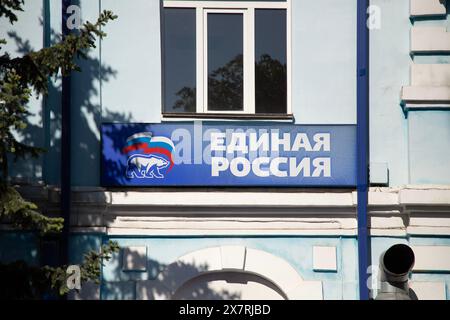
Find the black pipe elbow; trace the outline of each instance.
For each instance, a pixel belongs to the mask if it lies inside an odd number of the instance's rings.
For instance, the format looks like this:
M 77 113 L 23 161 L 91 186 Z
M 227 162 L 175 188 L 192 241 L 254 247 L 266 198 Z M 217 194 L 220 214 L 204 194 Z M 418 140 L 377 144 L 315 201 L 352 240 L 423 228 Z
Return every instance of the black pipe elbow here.
M 402 244 L 398 244 L 391 247 L 382 254 L 380 258 L 380 287 L 377 295 L 376 300 L 417 300 L 415 293 L 409 288 L 408 279 L 415 262 L 415 258 L 413 250 L 408 245 Z
M 413 250 L 407 245 L 403 244 L 398 244 L 389 248 L 381 257 L 381 265 L 385 275 L 387 282 L 404 282 L 408 280 L 409 273 L 410 273 L 413 267 L 415 262 L 415 258 Z

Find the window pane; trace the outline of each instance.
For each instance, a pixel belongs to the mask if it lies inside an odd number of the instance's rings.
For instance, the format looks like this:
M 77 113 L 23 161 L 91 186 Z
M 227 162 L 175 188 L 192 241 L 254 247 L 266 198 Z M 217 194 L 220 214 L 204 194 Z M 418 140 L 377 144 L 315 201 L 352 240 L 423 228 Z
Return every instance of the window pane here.
M 243 111 L 243 14 L 237 13 L 208 13 L 208 69 L 208 109 L 212 111 Z
M 195 9 L 164 8 L 164 13 L 164 106 L 164 112 L 196 112 L 196 13 Z
M 259 9 L 255 11 L 255 60 L 256 64 L 255 69 L 256 109 L 256 113 L 287 113 L 287 35 L 286 10 Z

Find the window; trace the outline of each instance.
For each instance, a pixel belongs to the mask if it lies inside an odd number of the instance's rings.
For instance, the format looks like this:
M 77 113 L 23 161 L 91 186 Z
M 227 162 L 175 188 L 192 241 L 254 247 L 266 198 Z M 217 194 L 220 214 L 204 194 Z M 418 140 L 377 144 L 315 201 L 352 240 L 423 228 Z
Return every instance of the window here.
M 290 92 L 290 58 L 289 49 L 290 45 L 289 12 L 290 1 L 175 1 L 165 0 L 163 12 L 163 76 L 164 100 L 163 112 L 166 115 L 184 115 L 206 114 L 211 116 L 218 115 L 286 115 L 291 113 L 289 100 Z

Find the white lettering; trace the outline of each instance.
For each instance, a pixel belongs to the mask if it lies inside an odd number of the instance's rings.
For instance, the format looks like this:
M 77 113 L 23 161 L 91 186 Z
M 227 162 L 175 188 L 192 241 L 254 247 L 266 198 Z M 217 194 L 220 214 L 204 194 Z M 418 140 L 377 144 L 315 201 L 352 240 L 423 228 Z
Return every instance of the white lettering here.
M 316 143 L 313 151 L 317 152 L 323 150 L 321 151 L 329 152 L 330 150 L 330 134 L 328 133 L 319 133 L 314 135 L 313 139 Z
M 247 154 L 248 152 L 248 147 L 246 141 L 246 137 L 247 137 L 246 133 L 241 132 L 243 133 L 233 133 L 231 136 L 231 140 L 227 148 L 227 153 L 242 152 L 240 153 Z
M 267 170 L 263 170 L 261 169 L 261 165 L 266 165 L 270 163 L 270 158 L 266 157 L 263 157 L 255 159 L 252 165 L 252 169 L 254 174 L 259 177 L 268 177 L 270 176 L 270 172 Z
M 312 149 L 309 138 L 308 138 L 307 134 L 303 133 L 298 133 L 300 134 L 297 134 L 294 142 L 292 147 L 292 151 L 299 151 L 302 149 L 303 149 L 308 152 L 311 151 L 312 151 Z
M 311 165 L 311 159 L 309 158 L 303 158 L 299 164 L 297 166 L 297 159 L 295 158 L 290 158 L 290 169 L 289 169 L 291 177 L 295 177 L 299 176 L 303 171 L 303 177 L 310 177 L 311 175 L 310 169 Z
M 229 166 L 229 163 L 227 159 L 222 157 L 214 157 L 211 162 L 212 174 L 213 177 L 219 177 L 221 171 L 222 172 L 228 170 Z
M 230 169 L 232 174 L 237 177 L 244 177 L 248 175 L 250 173 L 251 167 L 249 160 L 245 158 L 240 157 L 232 160 L 230 165 Z M 241 165 L 242 169 L 238 169 Z
M 258 151 L 259 151 L 261 148 L 263 152 L 268 152 L 270 149 L 270 138 L 268 133 L 262 133 L 258 139 L 258 134 L 256 133 L 250 133 L 249 138 L 250 150 L 251 152 Z
M 212 132 L 211 135 L 211 151 L 225 151 L 226 149 L 225 142 L 226 134 L 221 132 Z
M 272 132 L 271 136 L 272 144 L 272 150 L 270 151 L 276 152 L 280 151 L 280 146 L 283 146 L 283 150 L 288 152 L 290 149 L 291 138 L 290 133 L 284 133 L 282 138 L 279 137 L 279 130 L 273 130 L 278 132 Z
M 288 160 L 288 158 L 283 158 L 276 158 L 271 161 L 270 166 L 270 170 L 272 174 L 273 175 L 277 177 L 287 177 L 288 175 L 289 174 L 285 171 L 281 171 L 280 169 L 280 165 L 283 164 L 287 164 Z
M 313 167 L 315 168 L 312 176 L 315 177 L 322 177 L 320 176 L 327 177 L 331 177 L 331 162 L 330 158 L 317 158 L 313 160 Z

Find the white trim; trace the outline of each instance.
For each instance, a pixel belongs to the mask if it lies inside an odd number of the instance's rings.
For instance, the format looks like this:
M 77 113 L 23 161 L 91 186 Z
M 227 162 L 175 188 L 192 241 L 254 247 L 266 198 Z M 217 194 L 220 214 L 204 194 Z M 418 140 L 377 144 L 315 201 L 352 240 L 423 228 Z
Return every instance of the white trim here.
M 131 205 L 136 206 L 143 205 L 149 207 L 161 206 L 184 207 L 212 207 L 216 208 L 237 207 L 266 208 L 270 207 L 283 208 L 297 208 L 314 206 L 315 207 L 355 207 L 351 193 L 287 193 L 227 192 L 112 192 L 111 205 Z
M 410 0 L 410 17 L 421 17 L 446 16 L 446 8 L 445 3 L 439 0 Z
M 244 74 L 244 86 L 243 90 L 244 102 L 244 112 L 248 114 L 255 114 L 256 111 L 255 106 L 255 60 L 255 8 L 249 8 L 244 15 L 244 54 L 243 58 Z
M 274 236 L 293 237 L 313 236 L 320 237 L 336 236 L 357 237 L 357 229 L 346 230 L 342 229 L 332 229 L 326 230 L 322 229 L 300 230 L 296 231 L 282 230 L 202 230 L 188 230 L 184 229 L 172 230 L 157 230 L 138 228 L 133 229 L 119 228 L 108 228 L 106 234 L 109 236 L 128 236 L 157 237 L 230 237 L 238 237 L 259 236 L 270 237 Z M 370 234 L 373 236 L 406 236 L 406 232 L 396 232 L 389 230 L 381 230 L 378 234 Z
M 433 106 L 433 104 L 444 105 L 450 104 L 450 86 L 402 86 L 401 97 L 404 102 L 409 103 L 419 102 L 422 104 L 428 104 L 429 106 Z
M 246 98 L 248 92 L 246 92 L 246 79 L 246 62 L 245 62 L 248 57 L 248 43 L 246 43 L 246 33 L 248 21 L 248 14 L 247 10 L 243 9 L 211 9 L 203 9 L 203 44 L 204 48 L 203 53 L 203 88 L 204 104 L 203 113 L 216 114 L 248 114 L 246 103 L 248 98 Z M 209 76 L 208 63 L 209 56 L 208 51 L 208 15 L 216 13 L 242 14 L 243 34 L 243 60 L 244 76 L 243 83 L 244 81 L 243 96 L 243 111 L 230 111 L 220 110 L 216 111 L 212 110 L 209 110 L 208 89 L 208 80 Z M 247 76 L 248 79 L 248 73 Z
M 292 0 L 288 0 L 287 13 L 287 69 L 287 114 L 293 114 L 292 103 L 292 59 L 292 4 Z
M 423 236 L 428 235 L 436 236 L 437 235 L 441 235 L 450 236 L 450 227 L 425 227 L 413 226 L 409 226 L 407 229 L 407 234 L 410 235 L 419 235 Z
M 399 192 L 399 203 L 403 205 L 435 205 L 450 206 L 450 189 L 442 190 L 410 190 L 406 189 Z
M 262 122 L 260 121 L 269 122 L 292 123 L 296 122 L 295 121 L 294 119 L 282 119 L 268 118 L 263 120 L 259 119 L 238 119 L 240 118 L 235 119 L 217 118 L 213 118 L 214 114 L 211 114 L 211 118 L 195 118 L 173 117 L 175 118 L 169 117 L 162 117 L 162 122 L 190 122 L 194 121 L 207 122 Z M 240 114 L 236 114 L 237 118 Z
M 167 0 L 163 2 L 164 7 L 187 8 L 211 8 L 224 9 L 231 8 L 244 9 L 249 8 L 276 9 L 287 9 L 289 6 L 288 1 L 284 2 L 277 2 L 247 1 L 167 1 Z
M 203 113 L 204 108 L 205 104 L 204 95 L 204 85 L 203 87 L 204 79 L 204 45 L 203 38 L 202 34 L 204 25 L 203 13 L 203 9 L 198 7 L 196 10 L 196 109 L 197 113 Z
M 411 246 L 415 256 L 415 261 L 413 269 L 413 272 L 446 272 L 450 271 L 450 246 L 440 245 L 429 245 L 425 246 Z
M 197 99 L 196 108 L 196 113 L 210 114 L 251 115 L 256 113 L 255 60 L 255 9 L 286 9 L 286 19 L 287 37 L 286 41 L 287 85 L 287 98 L 286 115 L 292 114 L 292 21 L 291 0 L 286 0 L 286 2 L 259 2 L 235 1 L 231 2 L 221 1 L 164 1 L 163 4 L 165 8 L 196 8 L 196 65 L 196 85 L 197 91 L 196 95 Z M 216 13 L 234 13 L 238 12 L 243 14 L 243 66 L 244 70 L 243 107 L 243 111 L 228 111 L 222 110 L 218 111 L 208 110 L 208 45 L 207 41 L 208 35 L 208 27 L 207 18 L 209 13 Z M 163 121 L 185 121 L 188 119 L 167 119 L 163 117 Z M 290 120 L 286 122 L 294 122 Z
M 148 250 L 147 246 L 127 246 L 120 249 L 122 257 L 121 270 L 123 272 L 143 272 L 147 271 L 147 262 Z
M 450 32 L 448 32 L 446 27 L 437 26 L 414 26 L 411 28 L 410 43 L 410 50 L 412 54 L 423 53 L 450 53 Z
M 125 188 L 121 191 L 107 191 L 102 188 L 88 187 L 74 187 L 72 194 L 71 232 L 88 233 L 107 233 L 112 235 L 183 236 L 203 236 L 290 235 L 294 236 L 307 235 L 319 236 L 324 235 L 342 235 L 355 236 L 357 228 L 356 217 L 356 198 L 354 192 L 301 192 L 266 188 L 264 192 L 235 190 L 221 192 L 178 189 L 167 190 L 163 188 L 132 191 Z M 371 188 L 369 194 L 370 236 L 450 235 L 450 186 L 406 186 L 397 188 Z M 22 186 L 18 189 L 25 198 L 42 204 L 44 213 L 58 212 L 59 204 L 59 190 L 51 186 Z M 0 224 L 0 230 L 13 230 L 12 225 Z
M 446 300 L 446 284 L 443 280 L 442 282 L 436 281 L 410 281 L 409 284 L 410 287 L 418 297 L 418 300 Z
M 70 233 L 107 233 L 107 227 L 70 227 Z
M 330 271 L 335 272 L 338 270 L 337 261 L 337 250 L 336 246 L 313 246 L 313 258 L 312 256 L 313 264 L 313 270 L 316 272 L 323 272 Z
M 110 223 L 107 231 L 108 235 L 120 235 L 175 236 L 250 236 L 248 235 L 281 236 L 325 235 L 348 236 L 356 236 L 357 222 L 355 217 L 313 218 L 306 218 L 294 217 L 290 218 L 262 217 L 221 218 L 207 217 L 195 217 L 191 218 L 177 217 L 150 217 L 128 216 L 118 216 Z

